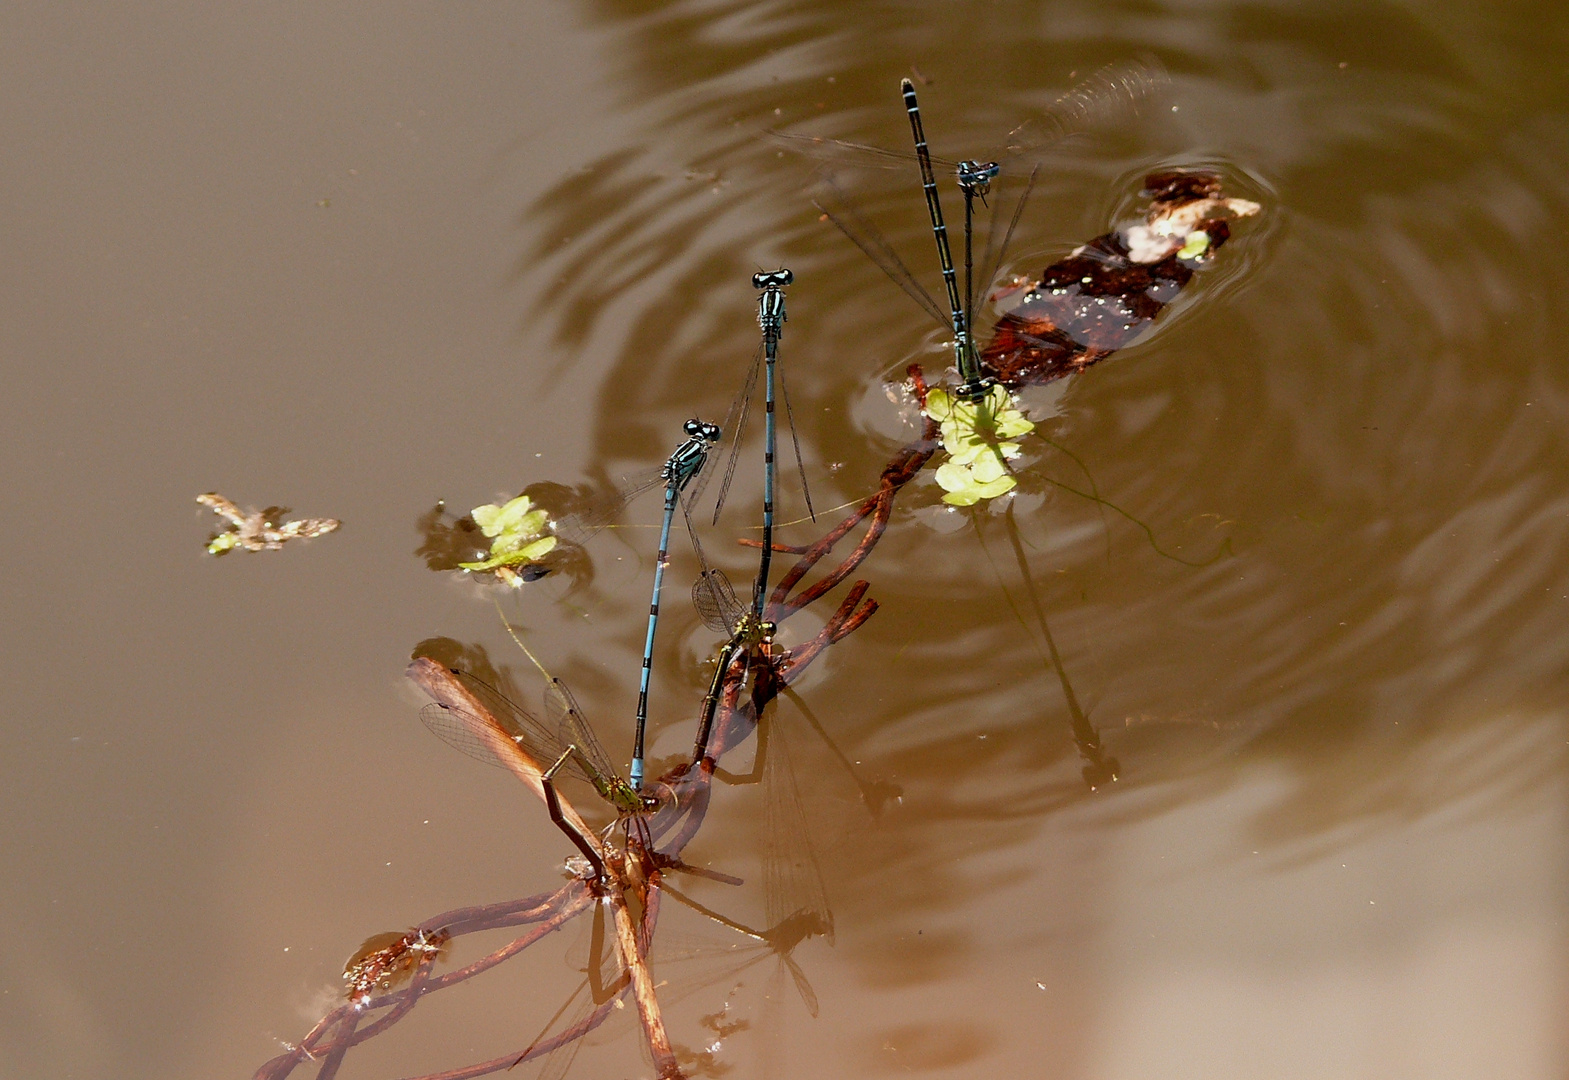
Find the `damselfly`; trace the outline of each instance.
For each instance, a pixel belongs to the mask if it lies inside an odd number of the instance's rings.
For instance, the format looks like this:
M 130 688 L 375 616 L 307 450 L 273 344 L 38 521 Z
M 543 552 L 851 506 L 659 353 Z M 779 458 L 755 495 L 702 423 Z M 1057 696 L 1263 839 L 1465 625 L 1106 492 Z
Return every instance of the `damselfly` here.
M 642 660 L 630 773 L 630 783 L 635 792 L 641 792 L 644 769 L 644 753 L 647 706 L 654 643 L 658 622 L 663 576 L 668 557 L 669 535 L 676 507 L 683 493 L 706 467 L 710 450 L 721 438 L 721 428 L 694 418 L 683 425 L 688 438 L 677 447 L 660 472 L 665 484 L 664 509 L 652 590 L 649 619 Z M 690 513 L 684 513 L 691 531 Z
M 566 685 L 553 678 L 545 691 L 545 706 L 553 727 L 543 722 L 485 682 L 468 672 L 451 669 L 454 676 L 482 708 L 478 711 L 443 702 L 430 703 L 421 710 L 422 721 L 438 737 L 465 754 L 487 764 L 511 770 L 501 755 L 508 740 L 544 769 L 542 780 L 551 818 L 591 863 L 597 878 L 603 879 L 604 867 L 600 855 L 563 815 L 554 782 L 559 772 L 574 776 L 591 786 L 615 813 L 618 824 L 657 808 L 659 800 L 642 792 L 620 777 Z M 498 747 L 497 732 L 504 736 Z
M 1165 82 L 1164 71 L 1153 61 L 1103 70 L 1062 97 L 1033 122 L 1010 131 L 1006 146 L 989 158 L 950 162 L 930 156 L 912 81 L 904 79 L 900 87 L 916 147 L 913 159 L 919 170 L 947 296 L 947 315 L 875 228 L 862 217 L 829 177 L 824 200 L 816 205 L 939 324 L 951 329 L 956 367 L 960 376 L 959 396 L 972 402 L 984 398 L 991 383 L 982 373 L 973 340 L 975 329 L 975 285 L 973 244 L 974 204 L 979 199 L 984 207 L 994 185 L 1011 177 L 1024 185 L 998 243 L 998 228 L 1004 218 L 994 210 L 980 280 L 989 283 L 1002 261 L 1039 174 L 1041 153 L 1117 104 L 1136 102 Z M 934 162 L 952 167 L 965 201 L 965 287 L 961 298 L 935 178 Z M 848 162 L 887 166 L 910 160 L 910 155 L 861 144 L 776 134 L 808 154 Z
M 720 651 L 710 685 L 704 700 L 693 751 L 692 766 L 696 767 L 704 761 L 717 705 L 725 678 L 739 653 L 747 665 L 759 653 L 766 659 L 776 628 L 773 623 L 763 620 L 755 609 L 741 604 L 728 578 L 722 571 L 705 567 L 693 587 L 693 603 L 705 627 L 730 636 Z
M 757 319 L 762 332 L 762 339 L 749 367 L 741 389 L 731 406 L 724 425 L 732 440 L 731 449 L 713 513 L 713 520 L 716 525 L 736 469 L 746 424 L 760 369 L 765 372 L 765 455 L 762 551 L 752 602 L 755 615 L 761 620 L 766 599 L 771 557 L 775 507 L 776 455 L 776 398 L 783 399 L 808 516 L 816 520 L 783 373 L 777 366 L 777 350 L 786 316 L 784 288 L 793 283 L 793 272 L 783 267 L 776 271 L 755 273 L 752 278 L 753 287 L 760 290 Z M 694 499 L 702 490 L 694 488 Z

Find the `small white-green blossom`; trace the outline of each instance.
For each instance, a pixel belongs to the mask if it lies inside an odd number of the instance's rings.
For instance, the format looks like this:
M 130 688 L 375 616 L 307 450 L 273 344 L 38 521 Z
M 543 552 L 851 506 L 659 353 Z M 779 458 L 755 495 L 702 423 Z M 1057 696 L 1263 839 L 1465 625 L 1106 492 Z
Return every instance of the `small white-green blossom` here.
M 527 495 L 521 495 L 501 506 L 487 504 L 473 509 L 470 515 L 484 534 L 492 540 L 488 558 L 481 561 L 459 563 L 459 567 L 470 572 L 494 571 L 510 582 L 521 582 L 517 575 L 503 572 L 509 568 L 538 561 L 556 547 L 558 541 L 555 536 L 545 534 L 549 524 L 547 511 L 531 509 L 531 501 Z
M 1006 459 L 1018 456 L 1021 447 L 1013 440 L 1033 430 L 1034 426 L 1014 405 L 1006 388 L 996 384 L 980 402 L 957 401 L 950 392 L 937 387 L 928 391 L 924 413 L 939 423 L 944 447 L 950 458 L 936 470 L 936 479 L 945 492 L 942 501 L 955 506 L 967 506 L 1005 494 L 1017 485 L 1006 465 Z

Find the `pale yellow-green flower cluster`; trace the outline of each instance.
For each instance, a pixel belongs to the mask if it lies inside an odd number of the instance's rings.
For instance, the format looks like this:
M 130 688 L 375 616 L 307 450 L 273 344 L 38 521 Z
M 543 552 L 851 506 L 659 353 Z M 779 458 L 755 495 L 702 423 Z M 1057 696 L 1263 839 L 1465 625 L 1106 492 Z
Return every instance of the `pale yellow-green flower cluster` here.
M 531 509 L 531 501 L 527 495 L 521 495 L 502 506 L 488 504 L 472 509 L 471 516 L 485 536 L 492 538 L 489 557 L 482 561 L 458 563 L 462 569 L 472 572 L 494 572 L 508 584 L 521 585 L 523 580 L 511 568 L 537 561 L 554 549 L 558 542 L 557 537 L 545 534 L 549 524 L 548 513 L 542 509 Z
M 967 506 L 1005 494 L 1016 486 L 1016 480 L 1007 468 L 1006 460 L 1018 456 L 1021 446 L 1013 440 L 1033 430 L 1034 425 L 1015 407 L 1006 388 L 996 384 L 980 402 L 957 401 L 950 392 L 936 387 L 928 391 L 924 413 L 939 423 L 944 447 L 950 458 L 936 470 L 936 479 L 945 492 L 942 501 L 955 506 Z

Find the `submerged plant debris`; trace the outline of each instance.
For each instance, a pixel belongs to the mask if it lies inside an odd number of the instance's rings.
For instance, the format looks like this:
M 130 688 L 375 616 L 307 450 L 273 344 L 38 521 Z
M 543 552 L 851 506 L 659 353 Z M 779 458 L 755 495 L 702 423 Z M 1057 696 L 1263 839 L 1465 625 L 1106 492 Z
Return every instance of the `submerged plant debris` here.
M 339 529 L 341 521 L 329 518 L 305 518 L 278 524 L 278 520 L 290 513 L 289 508 L 274 506 L 259 510 L 251 507 L 242 510 L 225 496 L 212 492 L 198 495 L 195 501 L 210 508 L 229 523 L 228 527 L 212 535 L 205 549 L 214 556 L 221 556 L 236 548 L 249 551 L 278 550 L 289 540 L 316 537 Z
M 1145 177 L 1144 189 L 1152 199 L 1142 222 L 1098 237 L 1047 268 L 1038 281 L 1015 287 L 1016 303 L 999 321 L 980 358 L 983 370 L 1011 388 L 1049 382 L 1080 371 L 1134 342 L 1230 236 L 1229 220 L 1257 215 L 1259 203 L 1224 196 L 1220 176 L 1210 169 L 1160 171 Z
M 392 990 L 411 979 L 417 967 L 423 962 L 432 963 L 445 955 L 451 937 L 445 929 L 431 930 L 417 928 L 404 933 L 392 932 L 375 935 L 367 939 L 345 964 L 343 975 L 347 997 L 352 1003 L 363 1004 L 376 993 Z

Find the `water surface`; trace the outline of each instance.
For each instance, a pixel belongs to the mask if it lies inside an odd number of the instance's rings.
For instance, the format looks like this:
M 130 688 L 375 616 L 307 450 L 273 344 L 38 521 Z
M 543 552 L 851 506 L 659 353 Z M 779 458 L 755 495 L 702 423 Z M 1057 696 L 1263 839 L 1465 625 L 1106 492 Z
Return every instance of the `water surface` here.
M 1123 773 L 1110 788 L 1086 789 L 1057 678 L 1006 602 L 1023 594 L 1002 527 L 943 514 L 929 479 L 914 484 L 863 575 L 882 610 L 814 668 L 801 693 L 865 778 L 902 791 L 875 816 L 794 707 L 779 709 L 837 933 L 796 951 L 820 1005 L 815 1020 L 774 964 L 673 974 L 672 1036 L 696 1047 L 708 1013 L 748 1022 L 716 1051 L 732 1075 L 1561 1077 L 1566 1069 L 1565 612 L 1569 607 L 1561 257 L 1569 161 L 1562 11 L 1547 5 L 1064 4 L 685 4 L 274 10 L 17 8 L 3 37 L 8 255 L 0 330 L 9 450 L 3 910 L 22 942 L 0 977 L 6 1076 L 246 1076 L 331 1004 L 342 962 L 363 938 L 454 907 L 554 889 L 567 847 L 523 791 L 430 739 L 400 674 L 415 643 L 444 635 L 518 662 L 487 600 L 418 559 L 418 520 L 439 498 L 462 510 L 537 482 L 601 483 L 660 460 L 687 416 L 721 417 L 755 344 L 751 271 L 787 264 L 796 272 L 783 355 L 817 506 L 861 498 L 911 429 L 883 385 L 915 360 L 940 373 L 942 335 L 807 202 L 812 165 L 760 137 L 770 127 L 903 145 L 898 79 L 919 76 L 929 135 L 947 157 L 981 149 L 1099 65 L 1153 55 L 1172 75 L 1165 97 L 1054 158 L 1004 272 L 1031 273 L 1112 224 L 1152 167 L 1206 163 L 1263 206 L 1155 334 L 1031 403 L 1058 445 L 1031 462 L 1040 477 L 1087 483 L 1154 532 L 1040 481 L 1016 511 L 1062 665 Z M 542 582 L 512 611 L 618 747 L 628 742 L 653 534 L 630 530 L 597 542 L 591 587 Z M 576 983 L 574 933 L 441 1001 L 350 1058 L 343 1076 L 404 1076 L 458 1066 L 526 1044 Z M 341 532 L 278 552 L 206 559 L 200 491 L 344 519 Z M 691 855 L 751 880 L 693 890 L 745 918 L 764 917 L 757 789 L 725 790 Z M 654 682 L 655 756 L 686 746 L 712 638 L 673 602 Z M 917 192 L 879 176 L 861 188 L 867 210 L 935 289 Z M 741 474 L 711 553 L 736 573 L 761 483 Z M 581 1056 L 573 1075 L 647 1074 L 630 1024 Z M 672 914 L 670 940 L 713 939 L 714 929 Z M 671 569 L 677 601 L 696 566 L 684 552 Z

